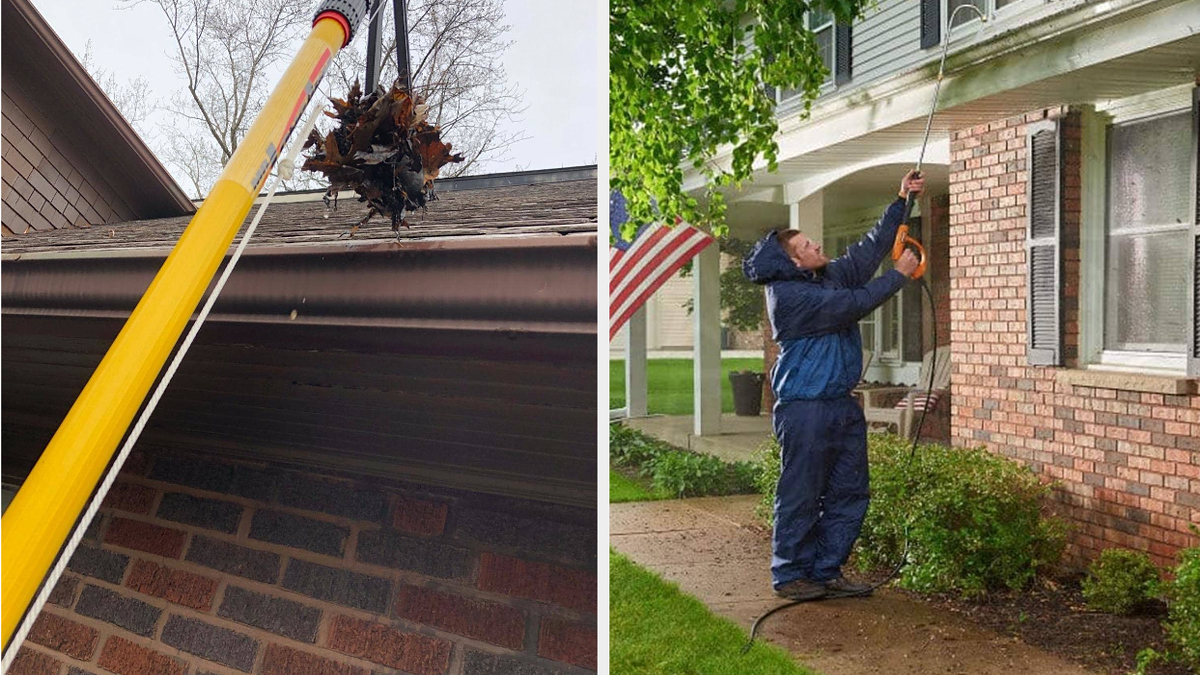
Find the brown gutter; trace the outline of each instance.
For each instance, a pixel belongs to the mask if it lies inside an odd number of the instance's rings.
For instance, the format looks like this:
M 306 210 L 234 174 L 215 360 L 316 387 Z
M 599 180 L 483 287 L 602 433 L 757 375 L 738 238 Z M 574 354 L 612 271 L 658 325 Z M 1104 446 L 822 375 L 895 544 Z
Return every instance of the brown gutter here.
M 593 234 L 442 238 L 414 241 L 355 241 L 339 244 L 249 247 L 214 307 L 209 321 L 470 331 L 512 331 L 526 333 L 592 335 L 596 334 L 597 236 Z M 46 252 L 0 256 L 0 304 L 5 315 L 27 315 L 122 318 L 132 310 L 169 252 L 165 249 L 129 249 L 121 250 Z
M 77 121 L 87 128 L 78 130 L 97 140 L 97 152 L 102 153 L 114 145 L 113 137 L 132 153 L 147 176 L 125 176 L 126 180 L 152 181 L 159 208 L 146 209 L 144 204 L 129 205 L 144 212 L 139 217 L 162 217 L 187 214 L 195 211 L 195 206 L 159 161 L 29 0 L 3 0 L 4 41 L 8 41 L 29 36 L 35 38 L 42 49 L 23 52 L 5 52 L 6 67 L 44 71 L 34 75 L 47 75 L 45 82 L 53 79 L 67 94 L 66 100 L 84 108 L 90 114 L 83 120 Z

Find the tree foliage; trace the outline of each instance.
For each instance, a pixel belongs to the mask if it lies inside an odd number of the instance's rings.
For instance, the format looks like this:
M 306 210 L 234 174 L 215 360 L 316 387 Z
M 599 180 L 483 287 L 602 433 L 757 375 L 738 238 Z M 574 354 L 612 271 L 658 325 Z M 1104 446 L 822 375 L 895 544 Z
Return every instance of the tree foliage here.
M 610 4 L 610 182 L 626 197 L 629 216 L 621 234 L 631 239 L 637 228 L 668 214 L 724 233 L 722 187 L 736 185 L 750 177 L 756 159 L 765 158 L 769 170 L 775 170 L 777 156 L 775 106 L 762 85 L 799 90 L 806 115 L 827 73 L 812 33 L 806 29 L 804 13 L 818 9 L 831 12 L 839 22 L 848 23 L 872 0 L 614 0 Z M 704 182 L 696 196 L 683 190 L 686 169 L 693 170 Z M 725 148 L 732 148 L 728 159 L 721 156 Z

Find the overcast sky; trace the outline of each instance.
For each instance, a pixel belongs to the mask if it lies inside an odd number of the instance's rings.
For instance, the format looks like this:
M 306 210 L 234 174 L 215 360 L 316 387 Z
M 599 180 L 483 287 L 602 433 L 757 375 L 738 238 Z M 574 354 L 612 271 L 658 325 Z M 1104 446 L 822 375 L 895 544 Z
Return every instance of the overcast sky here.
M 505 0 L 506 20 L 512 27 L 509 34 L 513 43 L 503 61 L 510 80 L 525 90 L 526 113 L 513 125 L 528 138 L 512 147 L 508 161 L 487 166 L 485 172 L 548 168 L 596 163 L 597 155 L 598 116 L 596 91 L 599 84 L 597 69 L 598 12 L 595 0 Z M 125 81 L 142 76 L 151 82 L 156 97 L 166 97 L 184 84 L 174 72 L 166 54 L 175 47 L 160 10 L 149 3 L 115 10 L 115 0 L 32 0 L 36 7 L 75 55 L 81 58 L 89 39 L 95 63 Z

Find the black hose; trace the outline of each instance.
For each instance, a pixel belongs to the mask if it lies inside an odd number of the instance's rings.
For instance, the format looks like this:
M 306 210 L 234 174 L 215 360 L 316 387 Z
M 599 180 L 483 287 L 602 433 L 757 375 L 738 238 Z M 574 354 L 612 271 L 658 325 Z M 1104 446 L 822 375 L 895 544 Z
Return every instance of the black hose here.
M 867 596 L 896 578 L 907 561 L 911 541 L 909 535 L 910 520 L 904 527 L 904 543 L 899 561 L 886 578 L 872 585 L 868 589 L 853 593 L 840 593 L 802 600 L 795 600 L 780 604 L 755 619 L 751 628 L 748 641 L 740 652 L 745 655 L 752 647 L 759 627 L 767 618 L 778 612 L 804 603 L 828 600 Z M 915 455 L 927 411 L 931 406 L 929 402 L 932 392 L 936 372 L 938 339 L 937 334 L 936 307 L 929 284 L 923 278 L 918 280 L 920 287 L 925 290 L 934 319 L 931 323 L 933 348 L 930 365 L 930 371 L 926 397 L 913 437 L 913 442 L 905 465 L 910 468 Z M 911 481 L 905 485 L 907 489 L 912 487 Z

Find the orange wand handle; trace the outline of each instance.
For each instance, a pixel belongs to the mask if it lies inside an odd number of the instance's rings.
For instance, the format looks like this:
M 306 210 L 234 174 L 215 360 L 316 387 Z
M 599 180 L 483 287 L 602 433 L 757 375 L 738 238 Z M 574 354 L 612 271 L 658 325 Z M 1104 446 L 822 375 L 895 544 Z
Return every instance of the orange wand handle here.
M 911 245 L 916 249 L 919 260 L 918 265 L 912 275 L 912 279 L 920 279 L 926 271 L 927 263 L 925 250 L 919 241 L 913 238 L 908 235 L 909 227 L 906 223 L 899 226 L 892 250 L 892 258 L 894 261 L 899 259 L 905 249 L 906 246 Z
M 925 250 L 919 241 L 909 236 L 909 223 L 915 202 L 915 195 L 911 191 L 906 195 L 906 200 L 903 223 L 899 226 L 892 248 L 892 257 L 894 261 L 898 260 L 907 246 L 911 245 L 916 249 L 919 259 L 918 265 L 912 276 L 912 279 L 920 279 L 926 271 L 927 263 Z M 915 171 L 914 178 L 919 177 L 920 173 Z

